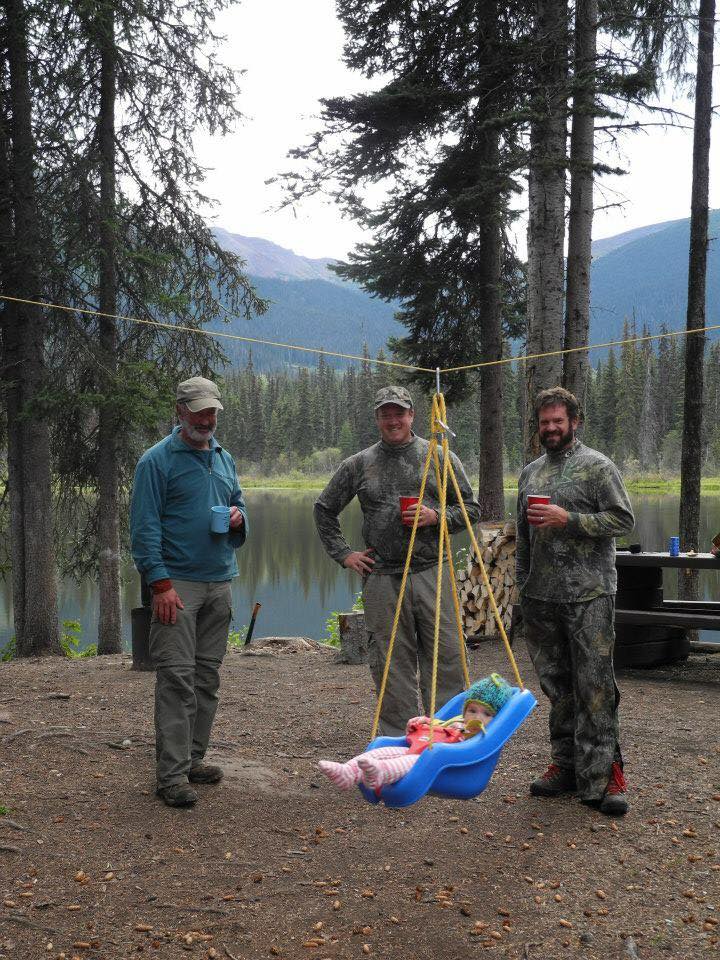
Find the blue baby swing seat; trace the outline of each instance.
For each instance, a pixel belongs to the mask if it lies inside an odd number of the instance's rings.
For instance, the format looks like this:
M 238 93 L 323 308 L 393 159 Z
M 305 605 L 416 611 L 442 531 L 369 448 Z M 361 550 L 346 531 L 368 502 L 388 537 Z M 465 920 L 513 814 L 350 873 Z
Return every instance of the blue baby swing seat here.
M 360 784 L 360 789 L 368 802 L 376 804 L 382 801 L 386 806 L 400 808 L 414 803 L 427 793 L 454 799 L 469 799 L 478 795 L 485 789 L 491 778 L 503 747 L 538 703 L 530 690 L 514 687 L 512 697 L 502 708 L 484 733 L 480 733 L 466 741 L 455 744 L 437 744 L 423 751 L 410 771 L 398 782 L 384 786 L 378 793 Z M 438 720 L 447 720 L 461 714 L 466 693 L 462 691 L 445 704 L 436 714 Z M 367 749 L 371 750 L 383 746 L 403 746 L 407 744 L 406 738 L 381 736 L 374 739 Z

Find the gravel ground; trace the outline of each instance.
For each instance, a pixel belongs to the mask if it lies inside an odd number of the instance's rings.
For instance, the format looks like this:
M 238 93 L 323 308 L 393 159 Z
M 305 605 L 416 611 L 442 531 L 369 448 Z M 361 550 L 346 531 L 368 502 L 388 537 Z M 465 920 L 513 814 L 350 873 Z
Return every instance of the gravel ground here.
M 367 805 L 357 792 L 342 795 L 314 771 L 317 758 L 346 758 L 367 743 L 374 702 L 367 668 L 337 665 L 327 651 L 288 652 L 282 649 L 249 655 L 234 652 L 227 657 L 211 759 L 225 766 L 226 778 L 220 786 L 201 788 L 201 800 L 193 810 L 170 810 L 155 799 L 153 773 L 152 674 L 132 672 L 126 657 L 73 661 L 45 660 L 0 664 L 0 893 L 0 958 L 192 958 L 392 957 L 396 960 L 463 960 L 474 955 L 547 960 L 555 958 L 695 958 L 720 953 L 720 656 L 695 656 L 674 667 L 620 674 L 623 743 L 632 807 L 627 818 L 609 820 L 570 797 L 552 801 L 530 798 L 526 785 L 547 763 L 547 706 L 544 700 L 505 749 L 489 788 L 473 802 L 430 797 L 402 811 Z M 503 653 L 492 643 L 470 653 L 472 677 L 503 668 Z M 532 668 L 521 654 L 520 666 L 530 689 L 536 688 Z

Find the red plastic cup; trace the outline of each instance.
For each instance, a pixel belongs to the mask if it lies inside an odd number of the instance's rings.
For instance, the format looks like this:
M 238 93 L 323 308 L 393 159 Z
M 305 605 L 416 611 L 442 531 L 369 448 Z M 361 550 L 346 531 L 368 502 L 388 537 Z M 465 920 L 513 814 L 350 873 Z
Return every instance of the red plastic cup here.
M 550 496 L 546 495 L 531 494 L 527 496 L 527 504 L 528 508 L 534 505 L 546 505 L 550 504 Z M 528 517 L 528 522 L 532 525 L 538 525 L 538 523 L 534 522 Z
M 402 517 L 403 512 L 418 504 L 419 500 L 419 496 L 402 496 L 399 498 L 401 517 Z M 407 521 L 403 519 L 402 521 L 403 525 L 409 526 L 413 526 L 413 521 Z

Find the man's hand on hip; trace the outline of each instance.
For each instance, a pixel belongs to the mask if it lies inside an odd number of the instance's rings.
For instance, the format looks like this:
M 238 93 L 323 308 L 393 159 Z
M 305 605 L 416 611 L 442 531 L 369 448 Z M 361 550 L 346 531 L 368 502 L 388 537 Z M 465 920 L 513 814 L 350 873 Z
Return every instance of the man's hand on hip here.
M 153 611 L 159 621 L 164 624 L 175 624 L 177 616 L 177 609 L 184 609 L 184 604 L 173 587 L 162 593 L 153 595 Z
M 355 551 L 349 554 L 343 561 L 343 566 L 356 572 L 363 576 L 369 575 L 372 571 L 375 560 L 371 555 L 373 552 L 372 547 L 363 551 Z
M 242 513 L 237 506 L 231 506 L 230 511 L 230 516 L 229 525 L 231 529 L 238 529 L 243 526 L 244 518 Z
M 537 528 L 563 528 L 567 525 L 568 519 L 568 512 L 559 506 L 554 504 L 534 504 L 527 507 L 527 513 L 528 522 Z

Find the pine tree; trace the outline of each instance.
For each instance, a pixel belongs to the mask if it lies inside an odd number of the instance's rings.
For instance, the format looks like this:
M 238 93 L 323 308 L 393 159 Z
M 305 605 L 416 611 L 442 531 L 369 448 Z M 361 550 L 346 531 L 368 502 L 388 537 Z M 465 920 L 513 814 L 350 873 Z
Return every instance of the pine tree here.
M 294 424 L 291 432 L 292 442 L 292 449 L 301 457 L 306 457 L 313 451 L 316 432 L 316 428 L 311 419 L 312 415 L 310 380 L 307 368 L 301 367 L 298 373 L 297 384 L 294 407 Z
M 705 334 L 696 332 L 705 327 L 709 205 L 710 141 L 713 109 L 712 100 L 713 60 L 715 29 L 715 0 L 700 0 L 698 18 L 698 55 L 695 88 L 695 104 L 688 288 L 686 350 L 684 376 L 684 407 L 681 460 L 681 486 L 679 528 L 681 548 L 700 550 L 700 504 L 702 461 L 703 406 L 704 400 L 703 387 Z M 680 599 L 699 600 L 699 583 L 698 570 L 679 570 Z
M 363 358 L 358 377 L 356 399 L 356 434 L 358 442 L 361 448 L 365 448 L 376 442 L 378 435 L 375 419 L 374 404 L 374 378 L 373 367 L 370 361 L 367 343 L 363 343 Z
M 642 407 L 642 381 L 643 373 L 636 343 L 623 343 L 620 349 L 620 365 L 618 381 L 619 393 L 617 400 L 617 420 L 616 449 L 621 456 L 623 462 L 639 459 L 639 446 L 638 425 Z M 636 337 L 637 333 L 634 321 L 630 324 L 626 319 L 623 330 L 623 341 Z
M 245 391 L 246 395 L 245 424 L 245 437 L 244 456 L 252 462 L 258 463 L 263 460 L 265 450 L 266 432 L 263 404 L 263 388 L 261 380 L 255 373 L 252 357 L 252 352 L 250 352 L 245 372 Z
M 614 459 L 617 446 L 617 430 L 619 406 L 619 376 L 614 351 L 611 347 L 603 372 L 602 379 L 598 386 L 598 401 L 599 417 L 597 431 L 600 441 L 599 449 L 608 456 Z
M 47 314 L 38 306 L 5 302 L 0 319 L 2 330 L 2 378 L 6 389 L 8 449 L 8 485 L 10 497 L 10 530 L 13 594 L 13 615 L 18 656 L 61 654 L 58 625 L 56 572 L 52 539 L 52 497 L 48 422 L 37 402 L 48 383 L 45 361 L 45 338 L 48 326 Z M 4 224 L 0 278 L 4 292 L 31 300 L 42 300 L 41 257 L 41 223 L 37 187 L 38 154 L 35 133 L 29 68 L 32 27 L 31 14 L 23 0 L 5 0 L 0 9 L 3 15 L 2 101 L 0 108 L 2 162 L 7 179 L 0 185 Z

